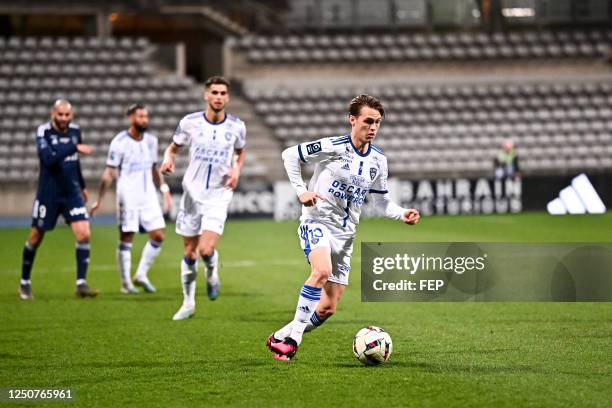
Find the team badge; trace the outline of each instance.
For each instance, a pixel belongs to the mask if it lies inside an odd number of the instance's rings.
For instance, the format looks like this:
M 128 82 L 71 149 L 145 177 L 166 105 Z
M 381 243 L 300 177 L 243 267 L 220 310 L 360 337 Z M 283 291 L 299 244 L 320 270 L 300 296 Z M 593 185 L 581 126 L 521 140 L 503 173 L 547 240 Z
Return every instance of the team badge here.
M 227 132 L 226 131 L 225 136 L 226 141 L 230 141 L 233 135 L 231 132 Z
M 377 169 L 375 168 L 370 168 L 370 176 L 371 180 L 374 180 L 376 176 L 377 172 Z
M 321 143 L 322 142 L 314 142 L 316 143 L 311 143 L 307 145 L 306 146 L 307 153 L 310 155 L 314 154 L 322 150 Z

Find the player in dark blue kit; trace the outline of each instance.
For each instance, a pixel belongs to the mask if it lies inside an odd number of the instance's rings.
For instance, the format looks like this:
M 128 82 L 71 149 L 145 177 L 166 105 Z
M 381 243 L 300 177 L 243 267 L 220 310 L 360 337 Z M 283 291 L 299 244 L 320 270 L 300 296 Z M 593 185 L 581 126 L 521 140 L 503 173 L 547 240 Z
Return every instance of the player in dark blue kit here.
M 53 229 L 60 214 L 70 225 L 76 239 L 76 262 L 77 266 L 76 295 L 80 297 L 95 297 L 99 292 L 89 287 L 86 281 L 90 252 L 89 240 L 90 236 L 89 218 L 85 205 L 87 194 L 77 154 L 91 154 L 91 147 L 82 143 L 80 129 L 75 125 L 70 123 L 73 117 L 72 105 L 66 100 L 59 100 L 54 103 L 51 113 L 51 121 L 38 127 L 36 140 L 40 166 L 38 188 L 33 207 L 32 228 L 23 250 L 22 271 L 19 293 L 21 299 L 28 300 L 33 299 L 30 277 L 36 250 L 42 241 L 45 232 Z

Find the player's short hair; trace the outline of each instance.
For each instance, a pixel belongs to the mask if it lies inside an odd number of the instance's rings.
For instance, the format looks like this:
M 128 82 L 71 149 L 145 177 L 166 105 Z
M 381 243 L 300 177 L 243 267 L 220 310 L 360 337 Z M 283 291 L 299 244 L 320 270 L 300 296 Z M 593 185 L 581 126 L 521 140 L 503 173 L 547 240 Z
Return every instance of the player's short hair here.
M 380 113 L 382 117 L 385 117 L 385 112 L 382 104 L 379 99 L 373 96 L 365 94 L 360 94 L 352 99 L 349 105 L 349 115 L 355 116 L 355 117 L 359 116 L 361 110 L 364 105 L 368 107 L 376 110 Z
M 70 108 L 72 108 L 72 104 L 66 99 L 64 99 L 60 98 L 55 101 L 52 106 L 52 109 L 55 109 L 60 106 L 67 106 Z
M 212 76 L 207 79 L 205 83 L 205 89 L 209 89 L 212 85 L 225 85 L 227 88 L 229 93 L 230 88 L 230 84 L 228 80 L 225 78 L 221 76 Z
M 136 111 L 143 109 L 146 109 L 146 106 L 142 104 L 138 103 L 134 104 L 133 104 L 128 107 L 125 112 L 126 116 L 128 117 L 136 113 Z

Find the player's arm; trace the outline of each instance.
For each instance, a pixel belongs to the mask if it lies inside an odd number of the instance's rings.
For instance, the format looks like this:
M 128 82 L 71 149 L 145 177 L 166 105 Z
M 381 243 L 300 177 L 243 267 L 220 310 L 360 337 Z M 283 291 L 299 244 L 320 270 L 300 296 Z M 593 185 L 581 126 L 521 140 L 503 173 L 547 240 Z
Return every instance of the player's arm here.
M 94 216 L 98 210 L 101 204 L 107 190 L 112 183 L 115 176 L 114 173 L 114 167 L 109 166 L 107 165 L 102 175 L 98 192 L 97 199 L 93 204 L 90 211 L 91 216 Z
M 86 188 L 86 184 L 83 176 L 81 168 L 80 161 L 77 161 L 77 167 L 79 179 L 79 183 L 84 202 L 86 203 L 88 200 L 88 192 Z
M 61 162 L 68 156 L 77 152 L 77 145 L 70 142 L 68 143 L 62 143 L 52 144 L 44 134 L 44 132 L 38 132 L 37 139 L 37 150 L 39 158 L 43 166 L 49 167 Z
M 162 194 L 163 198 L 163 208 L 164 212 L 168 212 L 172 207 L 172 198 L 170 193 L 170 189 L 168 185 L 165 181 L 162 172 L 157 168 L 156 164 L 152 164 L 152 174 L 154 183 L 159 189 Z
M 321 139 L 317 141 L 291 146 L 283 151 L 282 157 L 289 180 L 295 190 L 300 202 L 306 206 L 310 206 L 315 205 L 319 198 L 325 200 L 324 196 L 316 192 L 309 192 L 302 177 L 301 170 L 301 163 L 316 162 L 329 158 L 337 154 L 333 144 L 330 139 Z
M 164 156 L 163 161 L 160 167 L 160 172 L 163 174 L 172 174 L 175 170 L 175 164 L 176 156 L 179 152 L 182 147 L 174 142 L 172 142 L 167 148 L 164 152 Z
M 237 187 L 239 176 L 240 178 L 241 171 L 244 164 L 245 156 L 245 149 L 243 148 L 241 149 L 235 149 L 235 153 L 232 162 L 232 166 L 227 175 L 228 177 L 226 184 L 226 186 L 234 189 Z
M 419 222 L 420 215 L 417 209 L 407 209 L 400 206 L 391 200 L 387 185 L 387 181 L 388 173 L 386 161 L 384 161 L 381 166 L 379 175 L 369 192 L 373 198 L 376 207 L 381 210 L 385 216 L 396 220 L 400 220 L 406 224 L 413 225 Z
M 160 169 L 161 173 L 168 174 L 175 172 L 175 164 L 176 156 L 184 145 L 189 142 L 189 134 L 186 130 L 188 125 L 184 117 L 179 123 L 172 138 L 170 145 L 166 148 Z

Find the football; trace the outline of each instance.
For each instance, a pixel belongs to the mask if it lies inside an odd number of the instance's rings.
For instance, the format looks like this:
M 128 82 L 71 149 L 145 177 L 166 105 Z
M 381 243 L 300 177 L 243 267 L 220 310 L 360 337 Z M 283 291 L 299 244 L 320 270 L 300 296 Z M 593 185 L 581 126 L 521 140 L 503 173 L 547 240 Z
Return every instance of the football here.
M 362 363 L 366 365 L 377 365 L 387 362 L 392 352 L 392 341 L 390 335 L 386 331 L 379 327 L 373 326 L 369 326 L 358 331 L 353 340 L 353 351 L 356 358 Z

